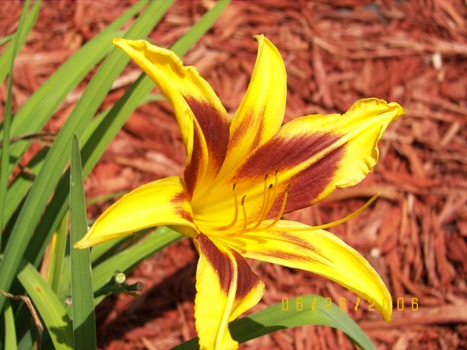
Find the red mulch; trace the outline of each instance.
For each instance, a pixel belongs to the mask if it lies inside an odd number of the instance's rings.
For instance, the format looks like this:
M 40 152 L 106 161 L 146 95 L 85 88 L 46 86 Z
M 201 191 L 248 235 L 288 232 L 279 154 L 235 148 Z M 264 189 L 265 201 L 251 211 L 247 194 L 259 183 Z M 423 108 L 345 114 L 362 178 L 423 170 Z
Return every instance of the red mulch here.
M 360 216 L 331 230 L 367 257 L 387 283 L 393 297 L 405 302 L 403 311 L 394 310 L 393 322 L 386 324 L 377 314 L 360 309 L 348 311 L 381 349 L 467 349 L 466 243 L 467 229 L 467 146 L 466 142 L 467 80 L 466 6 L 462 0 L 359 1 L 355 0 L 311 1 L 238 1 L 231 4 L 215 25 L 184 58 L 185 63 L 194 65 L 212 85 L 229 111 L 233 112 L 244 95 L 255 60 L 257 47 L 251 36 L 264 32 L 277 46 L 286 61 L 288 76 L 288 97 L 286 120 L 313 113 L 344 112 L 356 99 L 371 96 L 399 102 L 408 114 L 392 125 L 380 143 L 381 159 L 374 172 L 357 187 L 338 191 L 322 204 L 293 214 L 292 218 L 315 224 L 332 221 L 351 213 L 375 193 L 381 193 L 381 198 Z M 146 287 L 139 299 L 123 295 L 110 297 L 98 308 L 99 346 L 103 349 L 166 349 L 195 336 L 193 320 L 194 276 L 197 257 L 190 242 L 185 240 L 146 260 L 130 276 L 130 281 L 142 281 Z M 153 103 L 138 109 L 128 121 L 86 183 L 88 198 L 134 188 L 143 183 L 166 176 L 181 174 L 185 158 L 177 127 L 167 103 Z M 132 1 L 57 1 L 45 2 L 36 25 L 17 61 L 14 86 L 15 106 L 21 105 L 62 62 L 127 8 Z M 351 307 L 357 297 L 336 284 L 308 273 L 255 262 L 254 269 L 265 281 L 268 290 L 256 310 L 288 298 L 310 293 L 330 297 L 337 302 L 344 296 Z M 309 326 L 281 331 L 242 345 L 243 349 L 265 348 L 278 349 L 352 349 L 353 345 L 342 333 L 329 328 Z M 215 1 L 177 1 L 150 36 L 155 43 L 167 47 L 184 33 Z M 0 7 L 0 32 L 2 36 L 14 32 L 21 7 L 20 2 L 1 2 Z M 73 107 L 82 89 L 83 85 L 70 95 L 47 128 L 55 133 Z M 114 102 L 141 71 L 133 64 L 125 72 L 107 99 Z M 91 207 L 90 214 L 95 217 L 107 206 L 108 202 Z M 411 298 L 418 298 L 419 310 L 411 311 Z M 5 85 L 0 90 L 0 100 L 5 101 Z

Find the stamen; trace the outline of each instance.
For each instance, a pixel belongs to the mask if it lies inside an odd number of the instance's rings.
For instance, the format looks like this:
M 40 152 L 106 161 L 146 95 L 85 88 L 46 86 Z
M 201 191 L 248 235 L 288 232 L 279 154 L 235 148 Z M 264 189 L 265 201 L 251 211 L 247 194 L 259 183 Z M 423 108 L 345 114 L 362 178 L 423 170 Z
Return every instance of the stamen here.
M 255 218 L 256 222 L 252 227 L 248 228 L 248 230 L 254 230 L 259 227 L 272 207 L 275 201 L 277 190 L 278 176 L 277 178 L 278 169 L 275 173 L 275 178 L 274 185 L 269 183 L 269 187 L 265 181 L 264 192 L 263 201 L 262 206 L 259 217 Z M 274 190 L 271 196 L 271 189 Z M 267 176 L 266 174 L 265 180 L 267 180 Z M 267 190 L 266 187 L 267 186 Z
M 247 231 L 247 214 L 245 204 L 246 195 L 245 194 L 242 198 L 241 203 L 240 205 L 242 206 L 243 216 L 244 220 L 242 229 L 238 232 L 231 233 L 227 233 L 227 236 L 231 237 L 235 237 L 240 235 Z M 237 212 L 238 212 L 237 208 L 236 211 Z
M 242 198 L 241 204 L 243 212 L 244 222 L 242 230 L 238 235 L 239 235 L 245 232 L 247 228 L 247 216 L 246 209 L 244 204 L 246 196 L 245 194 Z
M 261 227 L 261 230 L 266 230 L 276 225 L 277 223 L 281 218 L 285 210 L 288 194 L 291 184 L 288 184 L 285 190 L 284 195 L 284 196 L 281 207 L 273 222 L 264 227 Z
M 274 191 L 272 196 L 272 200 L 270 204 L 269 204 L 267 209 L 266 212 L 267 214 L 270 211 L 275 201 L 276 196 L 277 192 L 278 179 L 278 175 L 277 175 L 279 170 L 277 169 L 275 172 L 275 179 L 273 187 Z
M 364 205 L 354 212 L 341 219 L 337 220 L 333 222 L 321 225 L 305 227 L 295 228 L 287 228 L 287 231 L 306 231 L 324 229 L 330 228 L 346 222 L 363 212 L 366 209 L 379 197 L 379 194 L 375 194 L 371 199 L 367 201 Z M 274 230 L 281 231 L 285 230 L 282 228 L 278 228 L 271 227 L 268 229 Z
M 264 179 L 263 200 L 258 222 L 260 223 L 261 222 L 261 218 L 265 216 L 266 214 L 267 204 L 269 200 L 269 193 L 268 189 L 272 188 L 270 184 L 268 188 L 267 178 L 268 180 L 268 174 L 266 174 Z
M 252 231 L 260 227 L 273 206 L 275 202 L 278 189 L 278 174 L 279 170 L 275 170 L 275 175 L 274 184 L 268 182 L 268 174 L 265 175 L 264 179 L 263 198 L 261 208 L 254 218 L 248 219 L 246 205 L 246 194 L 242 198 L 240 204 L 242 208 L 243 216 L 243 228 L 236 232 L 225 232 L 225 234 L 231 237 L 239 236 L 240 235 L 247 231 Z M 227 231 L 236 226 L 239 218 L 239 211 L 238 194 L 236 188 L 236 182 L 233 186 L 234 196 L 234 216 L 231 222 L 227 225 L 215 228 L 213 229 L 220 231 Z M 290 184 L 286 187 L 282 204 L 278 214 L 272 223 L 267 225 L 266 229 L 275 225 L 280 219 L 285 209 L 289 188 L 290 190 Z M 253 224 L 248 228 L 248 221 Z
M 238 201 L 237 197 L 238 197 L 236 189 L 236 183 L 234 183 L 233 187 L 234 195 L 234 199 L 235 203 L 234 206 L 235 208 L 234 217 L 231 223 L 225 226 L 219 227 L 218 230 L 227 230 L 233 227 L 236 223 L 238 219 Z M 243 204 L 243 199 L 242 202 Z
M 330 228 L 346 222 L 353 218 L 361 213 L 373 203 L 379 196 L 379 194 L 376 194 L 361 207 L 354 212 L 341 219 L 337 220 L 333 222 L 321 225 L 310 227 L 314 230 Z

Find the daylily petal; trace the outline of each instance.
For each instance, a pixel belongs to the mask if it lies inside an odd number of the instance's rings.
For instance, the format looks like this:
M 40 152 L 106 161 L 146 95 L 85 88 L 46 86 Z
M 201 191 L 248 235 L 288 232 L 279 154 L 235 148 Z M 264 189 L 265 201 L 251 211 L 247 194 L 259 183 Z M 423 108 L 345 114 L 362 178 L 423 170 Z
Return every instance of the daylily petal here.
M 195 186 L 199 181 L 203 181 L 201 188 L 205 187 L 218 172 L 224 160 L 228 146 L 230 118 L 219 99 L 211 87 L 199 74 L 195 67 L 184 66 L 182 62 L 173 52 L 153 45 L 143 40 L 134 41 L 117 38 L 112 42 L 127 53 L 155 83 L 173 106 L 175 114 L 187 152 L 187 161 L 185 173 L 185 184 L 190 198 L 193 193 Z
M 235 251 L 222 245 L 216 244 L 204 235 L 200 233 L 194 241 L 199 252 L 200 256 L 198 264 L 196 278 L 195 323 L 199 338 L 200 348 L 212 350 L 237 349 L 239 344 L 231 338 L 228 327 L 228 323 L 236 318 L 245 311 L 257 304 L 264 292 L 264 284 L 257 275 L 252 272 L 247 262 Z
M 152 182 L 142 186 L 125 195 L 119 200 L 111 206 L 99 217 L 85 236 L 73 246 L 76 248 L 87 248 L 121 236 L 128 235 L 145 228 L 166 225 L 177 225 L 186 227 L 187 234 L 193 237 L 196 235 L 196 227 L 193 222 L 191 208 L 186 198 L 183 181 L 180 177 L 174 176 Z
M 230 130 L 230 140 L 228 152 L 222 171 L 226 175 L 243 161 L 246 156 L 259 146 L 266 142 L 278 131 L 282 124 L 285 108 L 287 87 L 285 66 L 280 54 L 275 46 L 266 38 L 262 35 L 254 36 L 259 45 L 257 58 L 248 89 L 242 101 L 233 118 Z
M 273 175 L 277 173 L 279 187 L 275 204 L 268 217 L 276 215 L 282 204 L 285 188 L 290 185 L 285 213 L 309 206 L 321 200 L 328 195 L 337 187 L 347 187 L 357 184 L 371 171 L 378 159 L 379 154 L 377 143 L 390 122 L 404 115 L 404 110 L 396 103 L 387 103 L 382 100 L 372 98 L 358 101 L 343 115 L 334 114 L 326 116 L 312 115 L 295 119 L 287 124 L 268 142 L 251 154 L 237 170 L 231 182 L 249 186 L 257 192 L 262 185 L 265 174 Z
M 280 221 L 274 228 L 267 231 L 249 232 L 233 238 L 229 238 L 229 245 L 245 257 L 309 271 L 325 277 L 342 285 L 368 301 L 371 301 L 386 321 L 390 320 L 392 312 L 392 299 L 384 283 L 378 274 L 365 259 L 355 250 L 334 235 L 324 230 L 292 231 L 297 228 L 306 228 L 307 226 L 298 222 L 286 221 Z

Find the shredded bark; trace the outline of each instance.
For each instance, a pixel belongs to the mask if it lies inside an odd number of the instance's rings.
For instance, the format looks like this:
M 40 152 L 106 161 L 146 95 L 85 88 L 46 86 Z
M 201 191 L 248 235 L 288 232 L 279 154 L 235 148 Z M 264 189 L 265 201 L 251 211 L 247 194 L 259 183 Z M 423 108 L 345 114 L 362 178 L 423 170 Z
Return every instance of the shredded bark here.
M 292 219 L 315 225 L 334 221 L 354 211 L 376 192 L 382 197 L 357 218 L 330 230 L 364 255 L 377 270 L 389 287 L 395 303 L 392 323 L 386 323 L 364 303 L 355 311 L 356 296 L 332 282 L 308 273 L 256 262 L 250 263 L 266 283 L 266 295 L 252 311 L 304 294 L 319 294 L 336 302 L 345 297 L 351 317 L 359 323 L 380 349 L 467 349 L 466 257 L 467 253 L 467 143 L 466 117 L 467 113 L 467 71 L 466 8 L 462 0 L 361 1 L 353 0 L 316 1 L 269 0 L 259 2 L 233 1 L 212 28 L 184 58 L 184 63 L 195 65 L 217 92 L 229 112 L 234 112 L 246 90 L 255 60 L 257 47 L 252 35 L 263 33 L 277 45 L 286 63 L 288 78 L 286 121 L 308 114 L 344 112 L 356 99 L 372 96 L 398 102 L 405 107 L 407 116 L 392 124 L 380 143 L 380 160 L 374 171 L 358 186 L 336 192 L 322 204 L 288 215 Z M 97 308 L 99 347 L 103 349 L 167 349 L 196 336 L 193 317 L 194 281 L 197 258 L 192 244 L 187 239 L 146 260 L 129 276 L 129 282 L 142 281 L 146 288 L 139 298 L 123 295 L 110 297 Z M 86 182 L 87 198 L 133 189 L 142 184 L 163 177 L 182 174 L 185 155 L 178 128 L 169 105 L 164 101 L 140 107 L 127 122 Z M 44 3 L 37 22 L 16 62 L 13 89 L 15 111 L 69 57 L 136 1 L 57 1 Z M 309 326 L 280 331 L 242 345 L 242 349 L 354 349 L 352 342 L 340 332 L 330 328 Z M 215 1 L 177 1 L 149 37 L 155 43 L 167 48 L 191 27 Z M 0 5 L 0 32 L 3 36 L 14 33 L 23 3 L 10 1 Z M 57 133 L 86 87 L 83 82 L 66 100 L 45 129 L 46 133 Z M 130 65 L 115 83 L 102 109 L 116 101 L 141 72 L 135 65 Z M 88 214 L 96 218 L 112 201 L 92 205 Z M 51 139 L 38 135 L 34 140 L 33 152 L 44 147 Z M 0 87 L 0 101 L 6 101 L 5 84 Z M 30 151 L 21 165 L 32 156 Z

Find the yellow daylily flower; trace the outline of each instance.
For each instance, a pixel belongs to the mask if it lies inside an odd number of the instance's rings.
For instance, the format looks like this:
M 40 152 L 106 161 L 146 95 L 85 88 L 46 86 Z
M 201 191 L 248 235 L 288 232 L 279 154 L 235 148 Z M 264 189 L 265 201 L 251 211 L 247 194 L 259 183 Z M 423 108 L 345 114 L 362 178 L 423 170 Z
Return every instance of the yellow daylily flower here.
M 247 92 L 233 118 L 229 116 L 216 94 L 194 67 L 185 66 L 174 53 L 146 42 L 115 39 L 113 43 L 127 53 L 152 79 L 173 106 L 187 153 L 186 165 L 183 177 L 173 176 L 144 185 L 124 196 L 102 214 L 82 240 L 75 244 L 75 248 L 85 248 L 150 227 L 169 225 L 193 239 L 200 256 L 196 275 L 195 322 L 201 349 L 236 349 L 239 344 L 229 334 L 228 323 L 256 304 L 264 294 L 264 283 L 251 269 L 244 258 L 250 258 L 314 272 L 339 283 L 375 305 L 386 321 L 390 320 L 392 309 L 391 296 L 379 275 L 361 255 L 337 237 L 319 227 L 312 227 L 296 222 L 281 220 L 281 215 L 315 204 L 330 194 L 334 189 L 356 185 L 371 171 L 378 159 L 377 143 L 390 122 L 405 114 L 400 105 L 373 98 L 359 100 L 343 115 L 311 115 L 298 118 L 282 126 L 286 99 L 286 74 L 283 61 L 276 47 L 262 35 L 255 37 L 259 44 L 258 56 Z

